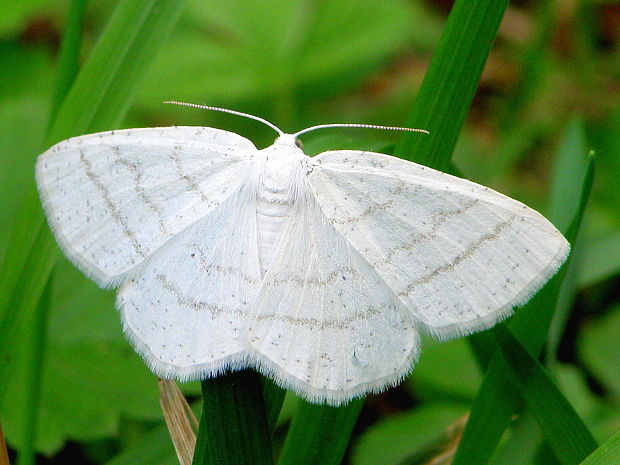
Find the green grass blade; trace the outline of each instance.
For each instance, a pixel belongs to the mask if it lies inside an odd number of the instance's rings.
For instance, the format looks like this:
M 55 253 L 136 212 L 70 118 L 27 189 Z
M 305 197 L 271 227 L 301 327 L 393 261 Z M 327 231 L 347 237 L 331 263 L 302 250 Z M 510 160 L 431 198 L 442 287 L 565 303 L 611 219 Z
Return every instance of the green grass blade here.
M 293 419 L 289 433 L 286 439 L 278 465 L 311 465 L 315 464 L 328 465 L 338 465 L 341 461 L 347 447 L 351 433 L 363 404 L 363 399 L 356 399 L 345 406 L 339 408 L 323 405 L 316 405 L 302 402 L 298 413 Z
M 87 0 L 73 0 L 70 6 L 60 52 L 57 78 L 52 103 L 50 121 L 54 121 L 58 110 L 69 91 L 79 70 L 79 63 L 82 33 L 82 26 Z
M 556 456 L 565 465 L 578 464 L 598 446 L 591 433 L 582 421 L 571 405 L 548 375 L 540 363 L 534 358 L 514 335 L 505 326 L 501 325 L 494 329 L 494 333 L 501 349 L 501 352 L 513 375 L 510 379 L 519 389 L 530 410 L 534 413 L 547 441 Z
M 22 437 L 22 441 L 18 448 L 18 465 L 29 465 L 35 463 L 36 452 L 35 447 L 37 440 L 37 424 L 39 417 L 39 405 L 44 358 L 46 343 L 46 330 L 50 304 L 51 286 L 51 276 L 45 285 L 41 298 L 33 310 L 31 320 L 28 325 L 29 333 L 24 340 L 25 346 L 20 349 L 27 353 L 26 362 L 27 372 L 25 376 L 26 382 L 24 386 L 25 398 L 23 406 L 25 422 Z M 79 70 L 79 54 L 81 43 L 81 27 L 84 15 L 86 0 L 73 0 L 70 7 L 66 30 L 63 36 L 55 91 L 52 101 L 49 122 L 54 121 L 57 110 L 68 92 Z M 40 262 L 41 266 L 48 266 L 44 257 Z M 8 379 L 0 381 L 3 387 L 8 384 Z M 39 223 L 40 234 L 46 233 Z M 35 260 L 42 257 L 35 254 Z M 32 294 L 36 296 L 37 286 Z
M 574 248 L 577 243 L 577 236 L 592 188 L 594 173 L 594 159 L 591 155 L 584 169 L 582 179 L 577 182 L 577 177 L 582 175 L 577 171 L 573 171 L 574 178 L 570 185 L 580 185 L 579 195 L 567 197 L 564 200 L 570 202 L 575 208 L 571 220 L 564 223 L 568 225 L 564 231 L 564 236 L 573 246 L 569 257 L 557 274 L 549 282 L 524 308 L 520 310 L 510 322 L 509 326 L 519 337 L 527 348 L 537 355 L 541 351 L 546 340 L 562 283 L 574 253 Z M 565 215 L 570 214 L 567 209 Z
M 48 282 L 49 277 L 53 267 L 56 254 L 56 249 L 52 238 L 46 228 L 40 228 L 32 249 L 25 262 L 24 270 L 21 276 L 20 282 L 7 305 L 11 311 L 6 311 L 0 323 L 0 338 L 4 341 L 13 341 L 15 334 L 22 317 L 35 326 L 29 328 L 21 328 L 21 330 L 36 333 L 35 324 L 38 320 L 32 316 L 39 301 L 40 296 Z M 22 349 L 9 342 L 0 344 L 0 406 L 2 402 L 11 376 L 11 363 L 17 350 Z M 37 341 L 32 342 L 36 345 Z
M 507 0 L 459 0 L 454 5 L 417 97 L 413 110 L 408 119 L 408 125 L 429 130 L 431 135 L 403 135 L 393 154 L 438 169 L 446 170 L 450 165 L 450 161 L 457 138 L 474 95 L 486 60 L 507 4 Z M 286 440 L 287 455 L 282 457 L 282 464 L 293 463 L 293 451 L 297 451 L 297 457 L 313 457 L 317 448 L 326 451 L 321 457 L 327 463 L 339 463 L 346 448 L 338 446 L 343 441 L 329 425 L 341 422 L 343 418 L 350 422 L 359 414 L 359 400 L 335 409 L 326 407 L 322 410 L 306 403 L 301 404 L 296 416 L 305 420 L 295 420 Z M 304 429 L 307 420 L 311 432 Z M 345 430 L 346 440 L 351 432 Z M 320 424 L 324 425 L 323 429 L 316 427 Z
M 488 462 L 510 421 L 510 417 L 521 408 L 519 396 L 515 394 L 513 385 L 507 381 L 509 374 L 508 368 L 499 355 L 495 354 L 486 373 L 478 393 L 472 405 L 470 416 L 454 459 L 452 465 L 466 465 L 474 463 L 482 465 Z M 570 257 L 560 270 L 531 301 L 518 312 L 509 326 L 531 353 L 538 354 L 542 350 L 548 330 L 563 278 L 570 261 Z M 593 158 L 591 158 L 585 170 L 581 187 L 579 201 L 575 205 L 572 221 L 565 232 L 565 237 L 574 244 L 576 237 L 591 190 L 594 170 Z
M 481 465 L 487 464 L 504 431 L 509 425 L 511 416 L 520 409 L 521 403 L 520 399 L 514 395 L 513 388 L 505 366 L 500 358 L 493 357 L 479 390 L 471 406 L 471 412 L 456 453 L 452 465 L 462 465 L 475 463 Z
M 606 441 L 580 464 L 582 465 L 620 465 L 620 431 L 618 431 Z
M 16 220 L 10 238 L 9 246 L 5 252 L 0 268 L 0 314 L 0 331 L 4 328 L 5 324 L 15 320 L 16 309 L 9 307 L 9 302 L 15 289 L 19 283 L 21 274 L 30 252 L 43 225 L 43 217 L 37 192 L 34 188 L 34 182 L 32 182 L 29 190 L 25 196 L 21 211 Z M 0 373 L 2 373 L 2 360 L 0 356 Z M 0 332 L 1 339 L 6 333 Z M 3 398 L 0 393 L 0 400 Z
M 549 198 L 548 218 L 562 230 L 567 230 L 571 217 L 571 211 L 579 201 L 580 192 L 575 187 L 574 182 L 584 170 L 587 161 L 585 157 L 587 151 L 586 147 L 585 130 L 583 123 L 580 118 L 573 118 L 568 124 L 561 141 L 554 164 L 551 188 Z M 577 269 L 581 267 L 581 263 L 579 259 L 570 264 L 566 273 L 566 277 L 558 298 L 558 303 L 554 313 L 546 344 L 546 362 L 547 366 L 554 363 L 558 346 L 560 342 L 570 312 L 572 299 L 575 293 Z
M 580 194 L 575 188 L 574 180 L 579 178 L 583 172 L 587 153 L 585 134 L 585 128 L 580 118 L 573 118 L 569 122 L 560 143 L 554 164 L 547 217 L 561 230 L 566 230 L 573 215 L 574 206 Z
M 17 465 L 33 465 L 35 461 L 36 428 L 39 415 L 39 405 L 41 390 L 41 379 L 43 375 L 43 355 L 45 350 L 47 325 L 50 303 L 52 279 L 50 278 L 47 282 L 36 309 L 31 316 L 32 320 L 29 325 L 30 332 L 25 340 L 27 345 L 21 349 L 26 351 L 26 361 L 25 366 L 27 370 L 25 377 L 26 382 L 23 387 L 25 393 L 23 406 L 25 422 L 22 437 L 22 441 L 18 448 L 18 456 Z
M 252 370 L 244 370 L 202 381 L 203 408 L 192 465 L 265 465 L 273 463 L 271 443 L 271 431 L 268 426 L 266 410 L 263 397 L 263 388 L 259 374 Z
M 132 96 L 146 69 L 163 43 L 188 1 L 184 0 L 125 0 L 118 5 L 105 32 L 82 69 L 59 111 L 47 141 L 49 145 L 63 139 L 76 135 L 110 129 L 119 125 L 130 104 Z
M 500 126 L 509 133 L 517 129 L 520 133 L 523 123 L 530 124 L 524 116 L 523 112 L 545 80 L 546 63 L 548 59 L 549 47 L 554 31 L 555 10 L 556 6 L 552 0 L 543 0 L 535 6 L 536 10 L 532 17 L 535 18 L 534 29 L 531 40 L 524 51 L 521 74 L 516 87 L 504 113 L 501 117 Z
M 421 128 L 430 131 L 430 136 L 414 136 L 407 134 L 402 136 L 394 154 L 443 171 L 449 169 L 449 161 L 468 110 L 473 99 L 484 66 L 508 2 L 507 0 L 470 0 L 456 2 L 451 11 L 434 56 L 426 73 L 412 111 L 407 121 L 407 126 Z

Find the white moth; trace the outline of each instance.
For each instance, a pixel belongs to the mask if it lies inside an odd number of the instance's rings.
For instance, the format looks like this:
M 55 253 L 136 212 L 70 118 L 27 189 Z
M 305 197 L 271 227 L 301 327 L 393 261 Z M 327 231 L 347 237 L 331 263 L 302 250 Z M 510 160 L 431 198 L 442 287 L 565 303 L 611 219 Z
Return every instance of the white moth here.
M 120 130 L 72 138 L 55 145 L 39 157 L 36 168 L 37 183 L 49 223 L 62 250 L 73 263 L 102 287 L 120 287 L 117 303 L 128 338 L 158 377 L 185 380 L 210 378 L 225 371 L 252 367 L 312 402 L 340 405 L 352 398 L 391 387 L 409 373 L 419 353 L 419 332 L 427 332 L 443 340 L 486 329 L 510 315 L 513 307 L 524 303 L 553 275 L 566 258 L 570 244 L 542 215 L 521 203 L 475 183 L 384 154 L 349 150 L 327 151 L 310 159 L 296 144 L 297 136 L 314 128 L 288 135 L 261 118 L 245 115 L 264 122 L 280 133 L 274 144 L 260 151 L 241 135 L 208 127 L 173 127 Z

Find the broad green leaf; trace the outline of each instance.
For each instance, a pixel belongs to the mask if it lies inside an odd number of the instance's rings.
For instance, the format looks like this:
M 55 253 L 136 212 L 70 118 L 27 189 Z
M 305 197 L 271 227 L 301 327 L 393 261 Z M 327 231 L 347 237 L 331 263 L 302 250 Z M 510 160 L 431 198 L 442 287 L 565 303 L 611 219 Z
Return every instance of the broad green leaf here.
M 433 444 L 444 435 L 451 425 L 466 413 L 466 409 L 464 405 L 453 403 L 431 402 L 403 413 L 387 417 L 381 421 L 371 426 L 353 445 L 351 461 L 353 465 L 396 465 L 417 454 L 423 449 Z
M 597 447 L 596 441 L 577 413 L 556 385 L 549 377 L 540 363 L 534 358 L 514 335 L 505 327 L 500 325 L 493 330 L 502 351 L 502 355 L 508 363 L 513 381 L 518 387 L 530 410 L 534 413 L 543 432 L 554 453 L 563 464 L 578 464 Z
M 159 465 L 179 465 L 179 460 L 175 451 L 169 431 L 166 424 L 163 420 L 154 425 L 146 425 L 142 423 L 129 423 L 133 428 L 139 430 L 128 433 L 122 430 L 120 436 L 122 447 L 120 451 L 116 451 L 113 455 L 109 453 L 109 448 L 104 459 L 96 460 L 96 463 L 105 463 L 105 465 L 134 465 L 138 464 Z M 190 405 L 191 408 L 195 415 L 200 415 L 201 404 L 197 402 Z M 127 425 L 125 424 L 123 429 L 127 429 Z
M 157 381 L 126 343 L 115 344 L 108 342 L 57 346 L 48 347 L 43 381 L 43 396 L 41 402 L 36 448 L 49 454 L 55 452 L 67 440 L 85 441 L 94 440 L 117 433 L 121 416 L 137 418 L 157 419 L 161 417 L 158 400 Z M 18 384 L 23 378 L 17 370 L 13 389 L 9 391 L 4 409 L 7 440 L 14 444 L 23 425 L 23 416 L 15 409 L 23 400 L 24 393 Z
M 135 465 L 139 464 L 158 465 L 178 465 L 178 460 L 171 441 L 169 432 L 165 424 L 160 424 L 144 435 L 129 447 L 123 450 L 112 459 L 105 463 L 105 465 Z

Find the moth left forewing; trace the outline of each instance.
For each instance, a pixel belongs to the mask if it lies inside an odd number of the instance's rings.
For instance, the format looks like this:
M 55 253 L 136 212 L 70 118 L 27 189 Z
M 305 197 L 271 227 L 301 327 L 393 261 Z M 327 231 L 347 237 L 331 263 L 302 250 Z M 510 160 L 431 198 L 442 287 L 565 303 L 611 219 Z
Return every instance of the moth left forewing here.
M 36 170 L 37 185 L 50 227 L 63 251 L 82 271 L 103 287 L 119 285 L 128 273 L 142 262 L 170 238 L 221 203 L 229 194 L 247 170 L 245 166 L 257 150 L 249 140 L 235 134 L 211 128 L 191 127 L 170 127 L 112 131 L 73 138 L 55 145 L 38 158 Z
M 513 306 L 524 303 L 560 266 L 568 253 L 568 244 L 561 234 L 541 215 L 523 204 L 480 185 L 419 165 L 382 154 L 352 151 L 334 151 L 324 153 L 315 158 L 318 167 L 309 175 L 309 181 L 324 212 L 337 229 L 375 269 L 429 332 L 441 338 L 448 338 L 487 328 L 511 313 Z
M 300 195 L 264 278 L 254 306 L 248 332 L 248 344 L 259 369 L 275 378 L 276 382 L 295 391 L 308 400 L 338 405 L 364 393 L 382 390 L 396 383 L 409 372 L 417 354 L 418 337 L 411 318 L 402 304 L 393 294 L 382 279 L 336 230 L 322 213 L 310 191 L 300 185 Z

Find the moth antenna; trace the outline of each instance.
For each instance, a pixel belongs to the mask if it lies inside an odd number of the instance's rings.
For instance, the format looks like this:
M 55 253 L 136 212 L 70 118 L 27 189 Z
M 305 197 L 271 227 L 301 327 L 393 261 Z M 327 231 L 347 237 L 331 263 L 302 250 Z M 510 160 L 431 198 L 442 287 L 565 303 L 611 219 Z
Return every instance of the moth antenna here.
M 422 129 L 401 127 L 391 126 L 384 126 L 369 124 L 345 123 L 335 123 L 331 124 L 325 124 L 313 126 L 302 130 L 292 135 L 296 137 L 309 132 L 320 129 L 341 127 L 339 128 L 365 128 L 370 129 L 391 130 L 396 131 L 417 132 L 421 133 L 430 134 L 429 131 Z
M 246 113 L 234 110 L 218 107 L 197 104 L 184 102 L 174 101 L 164 101 L 163 104 L 172 104 L 189 107 L 210 110 L 222 112 L 244 117 L 258 121 L 270 127 L 276 131 L 280 135 L 286 134 L 280 129 L 272 123 L 260 117 Z

